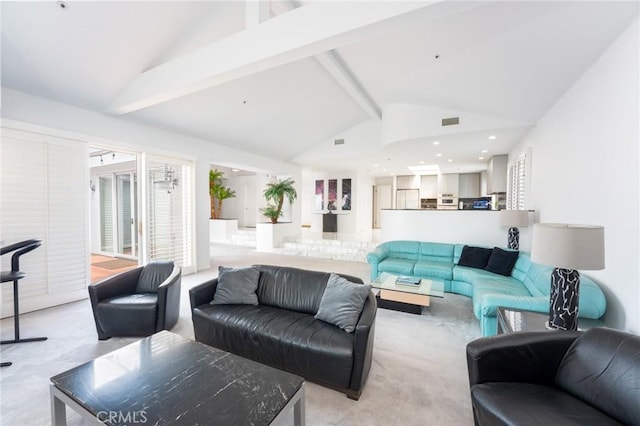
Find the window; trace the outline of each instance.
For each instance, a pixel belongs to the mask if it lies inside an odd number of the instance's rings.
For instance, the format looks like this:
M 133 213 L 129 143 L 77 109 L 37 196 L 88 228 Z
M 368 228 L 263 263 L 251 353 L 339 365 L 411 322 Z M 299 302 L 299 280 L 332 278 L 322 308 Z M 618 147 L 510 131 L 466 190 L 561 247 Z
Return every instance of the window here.
M 508 169 L 507 207 L 510 210 L 526 210 L 526 181 L 528 168 L 527 165 L 527 155 L 524 154 L 518 158 L 516 162 L 510 165 Z

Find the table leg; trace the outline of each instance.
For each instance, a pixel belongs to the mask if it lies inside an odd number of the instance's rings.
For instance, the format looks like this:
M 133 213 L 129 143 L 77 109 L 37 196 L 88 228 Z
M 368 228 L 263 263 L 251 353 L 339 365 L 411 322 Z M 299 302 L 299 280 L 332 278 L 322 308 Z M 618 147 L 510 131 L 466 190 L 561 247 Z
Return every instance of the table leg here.
M 53 426 L 66 426 L 66 408 L 64 402 L 59 399 L 55 394 L 52 386 L 50 390 L 51 394 L 51 420 Z
M 294 405 L 294 426 L 305 426 L 305 394 L 304 383 L 299 391 L 300 395 Z

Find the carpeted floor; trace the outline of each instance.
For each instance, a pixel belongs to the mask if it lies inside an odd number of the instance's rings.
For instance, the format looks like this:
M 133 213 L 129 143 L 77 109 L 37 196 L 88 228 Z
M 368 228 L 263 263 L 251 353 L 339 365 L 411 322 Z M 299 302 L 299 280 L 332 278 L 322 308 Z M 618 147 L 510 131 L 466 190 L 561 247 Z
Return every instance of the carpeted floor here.
M 432 304 L 421 316 L 380 309 L 377 316 L 373 364 L 361 400 L 356 403 L 338 392 L 307 382 L 305 407 L 307 425 L 443 425 L 464 426 L 473 424 L 468 387 L 465 353 L 466 343 L 479 336 L 479 325 L 472 313 L 471 299 L 447 293 L 444 299 L 432 299 Z M 20 316 L 22 337 L 44 335 L 50 338 L 44 342 L 1 346 L 1 360 L 14 361 L 14 366 L 0 369 L 0 425 L 50 425 L 49 377 L 137 340 L 133 338 L 116 338 L 98 342 L 89 301 L 84 300 Z M 369 274 L 368 264 L 259 253 L 238 247 L 216 246 L 212 249 L 213 269 L 183 277 L 182 286 L 181 314 L 178 324 L 172 331 L 192 339 L 193 333 L 188 300 L 188 289 L 217 275 L 217 265 L 238 266 L 261 263 L 294 266 L 317 270 L 341 272 L 367 279 Z M 3 339 L 12 337 L 12 318 L 1 320 Z M 67 410 L 70 425 L 86 424 L 71 410 Z

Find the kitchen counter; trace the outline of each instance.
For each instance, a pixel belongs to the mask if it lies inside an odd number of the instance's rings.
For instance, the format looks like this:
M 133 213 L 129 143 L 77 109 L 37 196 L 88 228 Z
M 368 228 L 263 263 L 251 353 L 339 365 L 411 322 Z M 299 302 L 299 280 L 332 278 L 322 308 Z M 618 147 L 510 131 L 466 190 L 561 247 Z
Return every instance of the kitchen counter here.
M 454 243 L 473 245 L 507 247 L 507 228 L 500 226 L 500 216 L 499 211 L 491 210 L 409 210 L 383 209 L 381 213 L 381 241 L 400 240 L 412 240 L 433 242 Z M 531 226 L 527 228 L 520 228 L 520 246 L 522 251 L 530 251 L 531 243 Z M 531 225 L 533 222 L 533 212 L 529 212 Z M 487 212 L 481 215 L 477 212 Z

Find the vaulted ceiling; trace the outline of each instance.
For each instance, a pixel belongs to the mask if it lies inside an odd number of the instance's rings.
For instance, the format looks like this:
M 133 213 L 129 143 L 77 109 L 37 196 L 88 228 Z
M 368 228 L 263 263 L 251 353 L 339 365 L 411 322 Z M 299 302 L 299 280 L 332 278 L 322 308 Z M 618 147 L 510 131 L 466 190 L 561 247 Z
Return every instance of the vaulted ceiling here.
M 483 1 L 379 2 L 297 2 L 272 0 L 259 2 L 226 1 L 120 2 L 67 2 L 64 10 L 55 2 L 2 2 L 2 86 L 169 130 L 317 169 L 367 170 L 372 174 L 407 173 L 406 165 L 417 160 L 441 165 L 442 170 L 482 169 L 490 155 L 506 153 L 540 118 L 638 15 L 638 2 Z M 385 146 L 378 135 L 388 105 L 409 104 L 435 112 L 468 113 L 512 123 L 494 129 L 429 132 L 421 137 Z M 316 155 L 317 149 L 331 139 L 363 124 L 375 129 L 369 148 Z M 385 173 L 371 164 L 386 162 Z

